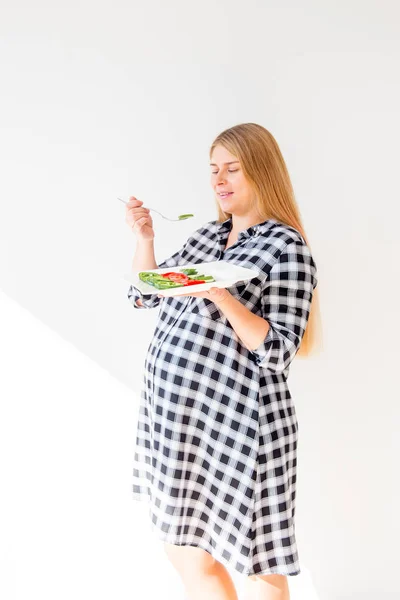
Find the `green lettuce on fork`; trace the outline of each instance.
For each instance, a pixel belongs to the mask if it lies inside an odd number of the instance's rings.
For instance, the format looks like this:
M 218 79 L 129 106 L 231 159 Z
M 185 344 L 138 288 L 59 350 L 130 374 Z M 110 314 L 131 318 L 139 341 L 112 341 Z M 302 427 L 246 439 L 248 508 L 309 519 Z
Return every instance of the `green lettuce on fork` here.
M 213 276 L 199 275 L 196 269 L 191 268 L 189 269 L 182 269 L 178 272 L 172 271 L 162 274 L 146 271 L 139 272 L 139 276 L 140 280 L 161 290 L 191 285 L 216 281 Z

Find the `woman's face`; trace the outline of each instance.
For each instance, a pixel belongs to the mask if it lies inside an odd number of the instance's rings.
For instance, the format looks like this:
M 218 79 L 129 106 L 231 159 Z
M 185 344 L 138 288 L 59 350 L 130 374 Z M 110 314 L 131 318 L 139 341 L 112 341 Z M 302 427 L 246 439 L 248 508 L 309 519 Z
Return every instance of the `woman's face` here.
M 226 213 L 238 215 L 244 215 L 254 208 L 255 194 L 249 183 L 244 176 L 239 160 L 222 146 L 215 146 L 210 163 L 211 175 L 210 173 L 212 187 L 221 208 Z M 221 196 L 220 192 L 231 192 L 226 196 Z

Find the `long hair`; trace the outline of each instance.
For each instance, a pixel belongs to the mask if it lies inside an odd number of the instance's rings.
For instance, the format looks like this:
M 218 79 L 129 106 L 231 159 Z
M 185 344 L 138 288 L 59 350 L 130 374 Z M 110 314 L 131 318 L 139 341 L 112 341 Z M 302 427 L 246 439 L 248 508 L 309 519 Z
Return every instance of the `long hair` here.
M 251 123 L 244 123 L 232 127 L 220 133 L 213 142 L 210 149 L 210 159 L 216 146 L 221 145 L 239 159 L 244 175 L 254 190 L 256 199 L 255 206 L 261 221 L 271 218 L 295 228 L 302 236 L 311 252 L 311 246 L 305 233 L 299 208 L 297 204 L 287 168 L 283 156 L 275 139 L 271 133 L 259 124 Z M 315 353 L 316 349 L 321 345 L 322 335 L 318 286 L 313 291 L 310 313 L 305 331 L 296 356 L 305 357 Z M 232 215 L 224 212 L 216 200 L 218 215 L 218 222 L 223 222 Z

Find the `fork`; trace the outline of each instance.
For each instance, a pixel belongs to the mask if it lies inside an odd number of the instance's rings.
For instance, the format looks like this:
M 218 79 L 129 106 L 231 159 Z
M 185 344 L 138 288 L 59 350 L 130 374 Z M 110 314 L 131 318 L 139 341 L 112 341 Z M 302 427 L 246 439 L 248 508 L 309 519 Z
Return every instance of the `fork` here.
M 186 219 L 195 216 L 192 214 L 184 214 L 179 216 L 178 219 L 171 219 L 165 216 L 158 211 L 149 207 L 146 207 L 153 211 L 159 214 L 161 217 L 170 221 L 178 221 Z M 123 203 L 127 204 L 127 201 L 124 200 L 118 197 L 118 199 L 122 201 Z

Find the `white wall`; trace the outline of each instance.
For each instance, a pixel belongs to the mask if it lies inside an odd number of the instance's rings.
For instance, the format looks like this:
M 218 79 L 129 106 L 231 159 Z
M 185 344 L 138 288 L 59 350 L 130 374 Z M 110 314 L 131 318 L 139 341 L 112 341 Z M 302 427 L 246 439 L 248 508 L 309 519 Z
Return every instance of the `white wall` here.
M 217 216 L 209 182 L 208 147 L 221 130 L 241 122 L 259 122 L 274 134 L 286 159 L 318 269 L 324 331 L 324 351 L 317 359 L 293 363 L 289 386 L 296 401 L 300 435 L 297 516 L 299 551 L 313 578 L 321 600 L 395 599 L 399 502 L 398 465 L 399 396 L 397 378 L 399 326 L 398 143 L 400 133 L 399 9 L 395 2 L 260 2 L 107 2 L 29 3 L 24 1 L 3 6 L 0 27 L 1 86 L 0 105 L 1 210 L 0 217 L 0 286 L 6 295 L 137 394 L 145 355 L 157 312 L 135 311 L 126 298 L 128 283 L 121 278 L 131 267 L 135 241 L 125 222 L 125 206 L 115 198 L 133 195 L 168 215 L 193 212 L 196 218 L 172 224 L 154 215 L 158 261 L 175 252 L 197 226 Z M 26 380 L 27 394 L 41 394 L 37 386 Z M 1 394 L 1 411 L 7 415 L 8 394 Z M 48 429 L 54 428 L 56 414 L 48 413 Z M 111 410 L 116 399 L 104 397 Z

